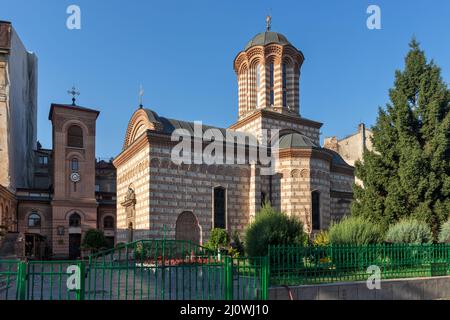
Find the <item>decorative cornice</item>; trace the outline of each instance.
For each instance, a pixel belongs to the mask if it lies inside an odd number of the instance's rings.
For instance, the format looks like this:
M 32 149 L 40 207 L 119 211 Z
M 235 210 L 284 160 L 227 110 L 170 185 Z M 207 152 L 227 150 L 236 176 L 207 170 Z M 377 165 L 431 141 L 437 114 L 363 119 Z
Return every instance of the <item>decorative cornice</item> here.
M 4 198 L 10 200 L 16 200 L 16 198 L 13 192 L 12 192 L 4 186 L 0 185 L 0 197 L 1 195 L 3 199 Z
M 51 203 L 52 206 L 65 207 L 72 207 L 72 206 L 76 207 L 93 208 L 97 208 L 98 204 L 95 198 L 93 199 L 80 200 L 70 199 L 62 199 L 52 200 Z
M 276 44 L 272 43 L 264 46 L 260 45 L 251 47 L 246 50 L 239 52 L 235 58 L 233 62 L 233 66 L 236 73 L 238 74 L 241 67 L 243 63 L 249 64 L 253 59 L 259 59 L 263 61 L 275 57 L 277 63 L 281 63 L 282 59 L 286 56 L 291 57 L 296 63 L 297 68 L 301 67 L 305 59 L 303 53 L 290 44 Z
M 283 149 L 278 152 L 278 155 L 280 159 L 285 158 L 308 158 L 321 159 L 330 162 L 332 161 L 332 156 L 328 153 L 320 149 L 312 148 L 292 148 L 288 149 Z
M 149 138 L 147 133 L 144 133 L 139 137 L 129 146 L 125 149 L 113 160 L 113 164 L 116 168 L 124 163 L 134 156 L 135 154 L 141 150 L 146 146 L 148 146 L 149 142 Z
M 258 110 L 247 116 L 243 119 L 230 126 L 229 128 L 234 130 L 239 128 L 247 124 L 252 122 L 258 118 L 264 118 L 262 117 L 283 121 L 292 122 L 300 125 L 312 127 L 318 129 L 322 127 L 322 123 L 303 118 L 297 115 L 293 116 L 282 114 L 280 113 L 262 109 L 263 110 Z

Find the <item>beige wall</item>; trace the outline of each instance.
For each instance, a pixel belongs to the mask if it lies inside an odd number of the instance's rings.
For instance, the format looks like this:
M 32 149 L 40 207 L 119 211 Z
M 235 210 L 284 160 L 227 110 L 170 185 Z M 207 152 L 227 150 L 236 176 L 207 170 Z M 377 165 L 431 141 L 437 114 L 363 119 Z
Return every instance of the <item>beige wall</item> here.
M 357 133 L 351 135 L 339 140 L 335 137 L 329 137 L 324 140 L 324 147 L 331 149 L 339 153 L 347 163 L 353 166 L 357 160 L 362 159 L 364 148 L 367 148 L 368 150 L 372 150 L 372 140 L 371 142 L 372 132 L 366 128 L 364 124 L 359 124 Z

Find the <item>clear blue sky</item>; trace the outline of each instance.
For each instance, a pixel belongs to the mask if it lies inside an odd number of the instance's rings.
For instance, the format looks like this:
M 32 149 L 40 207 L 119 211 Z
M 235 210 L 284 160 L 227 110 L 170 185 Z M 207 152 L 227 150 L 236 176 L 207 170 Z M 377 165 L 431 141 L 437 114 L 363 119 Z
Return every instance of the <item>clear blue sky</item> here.
M 75 84 L 81 92 L 78 103 L 101 111 L 97 127 L 97 155 L 101 157 L 117 156 L 121 149 L 128 120 L 137 107 L 139 84 L 143 85 L 145 90 L 144 105 L 164 116 L 186 120 L 201 120 L 206 124 L 227 127 L 237 120 L 237 84 L 232 65 L 234 57 L 256 33 L 264 31 L 266 14 L 270 11 L 273 17 L 271 30 L 283 33 L 306 57 L 302 70 L 300 89 L 300 110 L 302 116 L 323 122 L 322 137 L 333 135 L 341 137 L 354 132 L 359 122 L 374 123 L 378 106 L 384 106 L 388 100 L 388 89 L 392 86 L 395 69 L 402 68 L 410 39 L 415 35 L 429 58 L 433 58 L 442 68 L 445 81 L 450 81 L 450 0 L 418 1 L 345 0 L 276 1 L 198 0 L 184 1 L 40 0 L 0 0 L 0 19 L 11 21 L 29 51 L 37 52 L 39 59 L 38 137 L 44 147 L 51 147 L 51 125 L 47 118 L 50 102 L 71 103 L 70 97 L 65 93 Z M 382 11 L 382 30 L 368 30 L 366 26 L 366 10 L 369 4 L 378 4 Z M 71 30 L 66 29 L 66 8 L 71 4 L 80 5 L 82 14 L 82 30 Z

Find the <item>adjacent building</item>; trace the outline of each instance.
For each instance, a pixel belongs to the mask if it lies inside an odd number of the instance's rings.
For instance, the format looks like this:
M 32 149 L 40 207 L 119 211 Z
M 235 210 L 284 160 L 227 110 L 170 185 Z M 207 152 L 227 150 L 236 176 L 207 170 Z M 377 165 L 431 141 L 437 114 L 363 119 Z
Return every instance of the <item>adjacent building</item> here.
M 365 123 L 359 123 L 357 132 L 348 136 L 344 137 L 343 139 L 339 139 L 335 136 L 324 139 L 324 147 L 334 151 L 338 153 L 347 163 L 353 166 L 357 160 L 363 160 L 363 154 L 365 150 L 372 150 L 372 131 L 366 127 Z M 359 184 L 362 182 L 359 179 L 355 177 L 355 182 Z
M 0 21 L 0 160 L 0 227 L 7 231 L 17 231 L 17 201 L 15 197 L 16 188 L 31 186 L 33 178 L 34 149 L 36 149 L 37 131 L 37 58 L 35 54 L 27 51 L 11 24 L 12 23 Z
M 81 243 L 83 235 L 88 229 L 99 229 L 104 231 L 110 246 L 115 243 L 116 178 L 115 169 L 111 161 L 98 160 L 95 155 L 96 123 L 100 111 L 75 105 L 75 98 L 72 104 L 52 104 L 49 113 L 49 119 L 52 125 L 52 149 L 44 149 L 37 140 L 37 102 L 37 57 L 26 50 L 9 22 L 0 22 L 0 226 L 9 233 L 0 243 L 0 254 L 2 247 L 16 248 L 16 255 L 34 258 L 50 257 L 55 258 L 78 258 L 81 254 Z M 4 241 L 15 242 L 7 245 Z

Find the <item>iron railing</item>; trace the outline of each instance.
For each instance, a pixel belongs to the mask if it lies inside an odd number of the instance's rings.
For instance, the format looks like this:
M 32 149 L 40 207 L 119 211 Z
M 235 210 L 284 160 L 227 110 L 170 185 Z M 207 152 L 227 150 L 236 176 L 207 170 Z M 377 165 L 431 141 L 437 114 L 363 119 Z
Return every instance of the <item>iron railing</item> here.
M 270 269 L 270 285 L 298 285 L 367 280 L 369 275 L 379 270 L 381 279 L 424 277 L 450 275 L 450 245 L 446 244 L 377 244 L 363 246 L 349 245 L 308 246 L 288 245 L 269 246 L 268 252 Z
M 214 252 L 206 248 L 185 241 L 167 240 L 141 240 L 89 256 L 88 260 L 66 261 L 0 261 L 0 300 L 159 300 L 225 300 L 237 299 L 244 300 L 267 299 L 268 293 L 268 257 L 244 258 L 234 258 Z M 77 271 L 77 276 L 68 271 L 74 267 Z

